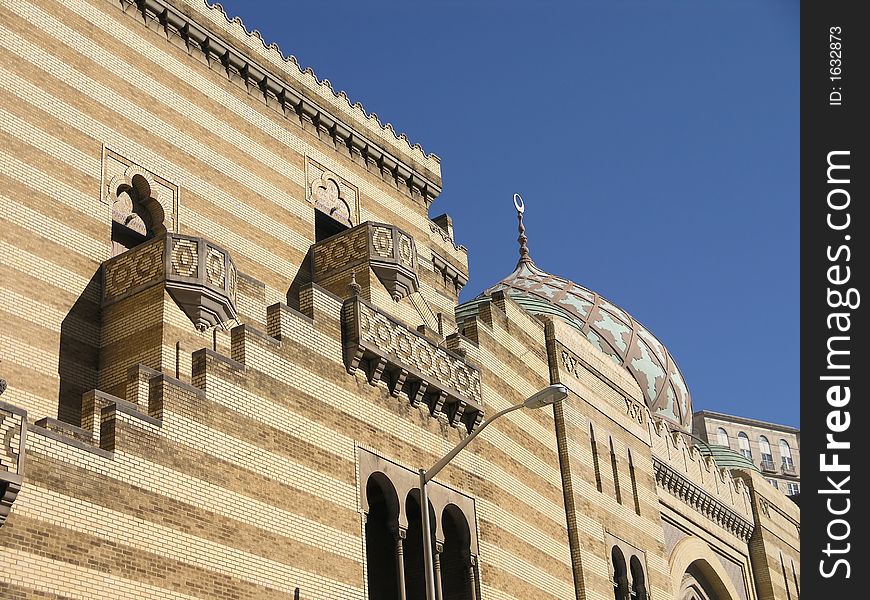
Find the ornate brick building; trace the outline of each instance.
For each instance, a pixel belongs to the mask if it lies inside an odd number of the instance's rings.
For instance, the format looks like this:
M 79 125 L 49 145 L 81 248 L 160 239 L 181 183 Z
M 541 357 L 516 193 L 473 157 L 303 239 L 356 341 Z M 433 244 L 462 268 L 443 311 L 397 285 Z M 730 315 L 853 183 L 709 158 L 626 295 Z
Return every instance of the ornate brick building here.
M 568 387 L 568 397 L 550 408 L 515 411 L 494 422 L 429 485 L 437 596 L 440 600 L 557 599 L 793 600 L 799 598 L 799 509 L 754 469 L 720 469 L 727 455 L 703 456 L 693 441 L 690 391 L 669 352 L 635 319 L 598 294 L 541 270 L 531 259 L 521 226 L 520 260 L 512 274 L 470 302 L 457 304 L 469 264 L 448 216 L 428 217 L 442 186 L 439 160 L 380 122 L 215 7 L 193 0 L 11 0 L 0 4 L 0 309 L 3 313 L 0 415 L 0 598 L 423 599 L 423 539 L 416 469 L 433 463 L 491 415 L 556 382 Z

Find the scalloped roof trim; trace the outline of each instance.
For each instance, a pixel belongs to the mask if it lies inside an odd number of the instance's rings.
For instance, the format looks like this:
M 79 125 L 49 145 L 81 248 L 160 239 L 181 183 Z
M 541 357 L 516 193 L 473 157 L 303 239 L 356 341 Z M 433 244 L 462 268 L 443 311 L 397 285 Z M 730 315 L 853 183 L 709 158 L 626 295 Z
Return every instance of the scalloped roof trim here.
M 382 141 L 394 146 L 396 142 L 403 142 L 411 152 L 417 154 L 426 166 L 440 173 L 441 158 L 433 153 L 426 153 L 419 143 L 411 143 L 405 133 L 397 133 L 390 122 L 383 123 L 375 112 L 367 113 L 363 105 L 359 102 L 352 103 L 346 92 L 340 90 L 336 92 L 328 78 L 319 80 L 311 67 L 301 68 L 295 56 L 284 54 L 276 43 L 267 44 L 257 29 L 248 30 L 239 16 L 230 18 L 221 4 L 217 2 L 211 3 L 207 0 L 168 0 L 178 7 L 188 7 L 215 29 L 215 33 L 225 32 L 233 39 L 239 42 L 256 57 L 274 67 L 282 74 L 313 92 L 339 114 L 365 126 L 369 133 L 375 133 L 373 141 Z

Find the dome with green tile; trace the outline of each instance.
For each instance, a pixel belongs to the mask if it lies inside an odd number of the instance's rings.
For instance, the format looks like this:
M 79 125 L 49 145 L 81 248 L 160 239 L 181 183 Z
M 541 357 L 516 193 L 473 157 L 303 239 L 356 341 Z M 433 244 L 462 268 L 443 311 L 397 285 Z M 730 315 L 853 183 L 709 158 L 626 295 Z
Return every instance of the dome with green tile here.
M 529 255 L 520 205 L 518 211 L 520 234 L 520 260 L 512 273 L 472 300 L 458 306 L 456 311 L 457 323 L 461 323 L 477 314 L 480 304 L 488 300 L 494 292 L 501 291 L 531 314 L 558 318 L 576 329 L 613 362 L 624 367 L 637 382 L 652 413 L 667 420 L 685 431 L 691 431 L 692 409 L 690 394 L 678 367 L 665 346 L 633 317 L 598 294 L 569 280 L 547 273 L 536 266 Z

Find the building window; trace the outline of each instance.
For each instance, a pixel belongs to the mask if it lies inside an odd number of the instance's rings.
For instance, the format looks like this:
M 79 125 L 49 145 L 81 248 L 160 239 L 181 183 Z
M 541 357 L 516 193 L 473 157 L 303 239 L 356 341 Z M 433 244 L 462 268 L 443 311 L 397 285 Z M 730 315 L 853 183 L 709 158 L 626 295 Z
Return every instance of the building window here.
M 363 449 L 358 449 L 361 504 L 364 511 L 364 527 L 368 598 L 382 600 L 424 600 L 426 596 L 421 518 L 421 505 L 419 491 L 419 475 L 412 471 Z M 434 581 L 438 597 L 444 600 L 473 600 L 478 597 L 480 588 L 477 555 L 477 533 L 473 499 L 455 490 L 451 490 L 435 482 L 430 482 L 428 507 L 431 527 L 428 537 L 433 551 Z M 401 499 L 398 490 L 403 490 Z
M 634 502 L 635 511 L 637 515 L 641 514 L 638 494 L 636 477 L 635 470 L 633 463 L 632 455 L 629 448 L 628 453 L 629 472 L 631 483 Z
M 794 471 L 794 465 L 789 444 L 785 440 L 781 439 L 779 442 L 780 454 L 781 454 L 782 466 L 784 470 Z
M 768 439 L 763 435 L 759 437 L 759 446 L 761 454 L 762 470 L 771 471 L 775 470 L 771 448 Z
M 729 437 L 725 429 L 720 426 L 717 430 L 717 440 L 719 445 L 731 448 L 730 447 L 730 442 Z
M 752 453 L 750 448 L 749 437 L 743 432 L 738 433 L 738 441 L 740 453 L 747 458 L 752 459 Z
M 404 547 L 404 533 L 399 528 L 399 512 L 398 499 L 394 486 L 383 473 L 375 473 L 370 476 L 366 485 L 366 495 L 369 507 L 365 527 L 368 583 L 370 597 L 388 600 L 398 600 L 404 592 L 401 580 L 403 566 L 402 562 Z
M 474 597 L 476 581 L 474 570 L 474 564 L 470 559 L 470 529 L 463 513 L 454 505 L 448 505 L 443 512 L 443 527 L 445 539 L 442 551 L 437 555 L 439 566 L 443 600 L 469 600 Z
M 787 485 L 787 495 L 797 495 L 799 492 L 799 485 L 796 483 L 792 482 L 788 482 Z
M 777 480 L 773 479 L 767 479 L 768 483 L 770 483 L 773 487 L 778 489 L 778 484 Z
M 618 547 L 614 546 L 611 551 L 613 584 L 614 588 L 614 600 L 630 600 L 630 595 L 626 566 L 624 556 L 622 552 Z
M 630 570 L 632 578 L 631 593 L 633 600 L 647 600 L 644 571 L 638 556 L 632 556 L 630 560 Z

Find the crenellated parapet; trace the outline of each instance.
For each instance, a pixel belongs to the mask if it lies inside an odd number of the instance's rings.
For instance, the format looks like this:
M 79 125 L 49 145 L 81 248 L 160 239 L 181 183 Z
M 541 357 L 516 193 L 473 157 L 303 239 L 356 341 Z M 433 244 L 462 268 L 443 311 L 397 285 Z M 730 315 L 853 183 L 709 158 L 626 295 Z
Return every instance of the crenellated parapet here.
M 285 117 L 290 122 L 305 129 L 368 170 L 394 183 L 400 189 L 427 208 L 441 192 L 440 158 L 433 154 L 426 154 L 418 144 L 411 144 L 404 133 L 396 133 L 390 123 L 382 124 L 376 114 L 366 112 L 360 103 L 352 103 L 343 91 L 336 92 L 328 80 L 318 80 L 311 68 L 301 69 L 294 56 L 285 56 L 275 44 L 267 45 L 257 30 L 248 31 L 238 18 L 230 19 L 220 6 L 198 1 L 169 2 L 165 0 L 119 0 L 121 9 L 164 38 L 166 42 L 180 48 Z
M 650 433 L 652 445 L 654 475 L 659 488 L 747 543 L 755 527 L 749 490 L 741 479 L 733 475 L 729 469 L 719 469 L 712 457 L 702 455 L 697 446 L 687 444 L 684 433 L 670 430 L 666 421 L 650 419 Z

